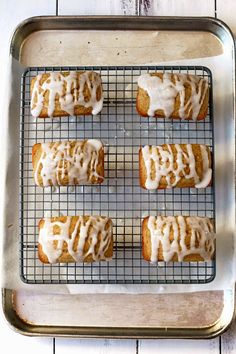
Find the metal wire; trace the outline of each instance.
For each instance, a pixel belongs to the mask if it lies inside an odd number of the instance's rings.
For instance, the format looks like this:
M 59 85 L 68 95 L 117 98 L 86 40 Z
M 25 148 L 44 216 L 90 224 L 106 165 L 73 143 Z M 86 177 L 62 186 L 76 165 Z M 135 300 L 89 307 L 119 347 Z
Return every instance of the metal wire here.
M 139 185 L 138 154 L 139 147 L 148 144 L 159 145 L 165 143 L 197 143 L 209 145 L 214 153 L 212 106 L 212 81 L 211 72 L 206 67 L 180 66 L 127 66 L 123 67 L 62 67 L 28 68 L 23 75 L 22 80 L 20 147 L 20 268 L 23 281 L 29 283 L 136 283 L 140 284 L 175 283 L 207 283 L 215 278 L 215 260 L 208 262 L 175 262 L 153 264 L 143 261 L 141 247 L 141 222 L 144 217 L 150 215 L 186 215 L 215 217 L 214 186 L 204 189 L 186 188 L 182 189 L 178 188 L 154 191 L 143 190 Z M 64 215 L 84 215 L 82 214 L 108 216 L 112 218 L 114 225 L 114 256 L 112 261 L 87 264 L 72 263 L 68 264 L 42 264 L 38 259 L 37 251 L 38 223 L 42 217 Z M 35 143 L 59 140 L 78 140 L 92 138 L 101 139 L 106 147 L 105 172 L 105 182 L 98 186 L 55 187 L 41 188 L 34 185 L 31 157 L 32 147 Z M 138 76 L 143 73 L 161 71 L 188 73 L 205 77 L 209 82 L 211 95 L 207 118 L 203 121 L 183 121 L 167 119 L 143 118 L 136 113 L 135 101 Z M 105 98 L 102 112 L 97 116 L 69 117 L 41 119 L 35 120 L 30 113 L 30 84 L 32 77 L 40 73 L 55 71 L 68 71 L 71 70 L 94 70 L 101 73 Z

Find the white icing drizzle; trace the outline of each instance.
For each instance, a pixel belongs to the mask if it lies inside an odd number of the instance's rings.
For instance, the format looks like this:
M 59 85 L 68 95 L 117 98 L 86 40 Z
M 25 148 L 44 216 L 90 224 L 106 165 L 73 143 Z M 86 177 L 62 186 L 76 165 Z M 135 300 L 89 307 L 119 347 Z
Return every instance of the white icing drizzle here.
M 89 216 L 86 222 L 86 217 L 82 216 L 74 217 L 67 216 L 66 221 L 64 222 L 57 220 L 52 221 L 51 218 L 45 218 L 44 221 L 43 227 L 40 228 L 38 241 L 41 245 L 44 253 L 47 256 L 49 263 L 56 263 L 62 254 L 63 244 L 66 243 L 68 252 L 76 262 L 83 262 L 91 254 L 93 261 L 106 260 L 110 260 L 105 255 L 112 240 L 112 225 L 109 226 L 106 231 L 106 226 L 110 218 Z M 70 227 L 73 218 L 77 219 L 73 230 L 70 234 Z M 54 227 L 56 226 L 60 228 L 60 234 L 54 234 Z M 78 244 L 75 251 L 75 240 L 76 236 L 79 236 Z M 86 242 L 90 245 L 85 253 L 84 249 Z M 95 246 L 98 246 L 96 251 Z M 57 242 L 55 246 L 55 241 Z
M 215 236 L 213 230 L 213 226 L 209 218 L 205 217 L 190 217 L 176 216 L 178 217 L 170 216 L 165 217 L 161 216 L 150 216 L 148 220 L 148 227 L 151 237 L 151 262 L 158 262 L 158 250 L 161 245 L 162 247 L 164 262 L 170 262 L 176 253 L 179 262 L 183 261 L 186 256 L 193 254 L 199 254 L 205 262 L 211 260 L 214 250 L 214 244 Z M 190 248 L 187 248 L 185 241 L 187 226 L 188 225 L 191 231 Z M 170 231 L 173 230 L 173 241 L 170 241 Z M 196 246 L 196 241 L 198 242 L 198 246 Z
M 175 103 L 178 94 L 180 99 L 179 116 L 182 119 L 189 119 L 190 115 L 192 120 L 197 120 L 199 113 L 208 89 L 208 84 L 205 79 L 197 76 L 184 74 L 176 74 L 164 73 L 162 78 L 148 73 L 141 75 L 138 79 L 138 86 L 147 92 L 150 100 L 148 115 L 154 118 L 156 110 L 162 110 L 166 118 L 172 117 L 171 116 L 174 111 Z M 191 88 L 191 94 L 186 101 L 186 90 L 185 86 L 187 82 Z M 171 78 L 174 78 L 175 83 L 171 82 Z
M 168 151 L 164 150 L 162 146 L 151 146 L 147 145 L 142 148 L 142 156 L 145 164 L 146 172 L 146 176 L 145 187 L 149 190 L 158 189 L 162 177 L 166 178 L 167 188 L 175 187 L 182 177 L 181 178 L 180 172 L 184 177 L 186 179 L 194 179 L 196 188 L 204 188 L 208 186 L 211 180 L 212 174 L 212 170 L 210 167 L 210 162 L 208 156 L 207 147 L 204 145 L 199 145 L 203 162 L 202 177 L 200 178 L 197 173 L 195 163 L 196 163 L 191 144 L 186 144 L 187 153 L 184 152 L 180 144 L 175 144 L 174 146 L 177 151 L 176 160 L 174 158 L 174 154 L 171 148 L 171 145 L 166 144 Z M 152 173 L 152 164 L 154 164 L 155 172 L 154 179 Z M 189 169 L 188 175 L 185 170 L 185 169 L 188 165 Z M 175 178 L 171 182 L 171 176 Z
M 101 141 L 93 139 L 83 141 L 67 141 L 63 142 L 41 143 L 41 155 L 34 170 L 34 175 L 35 183 L 39 186 L 43 185 L 45 187 L 52 185 L 54 186 L 61 185 L 65 185 L 88 184 L 91 183 L 93 177 L 97 178 L 104 178 L 98 174 L 97 171 L 99 160 L 99 151 L 102 147 Z M 68 183 L 66 184 L 64 180 L 67 175 L 68 177 Z M 74 145 L 72 154 L 71 150 L 72 142 Z
M 47 90 L 49 93 L 49 100 L 47 110 L 48 116 L 52 118 L 55 108 L 55 101 L 57 94 L 59 97 L 59 102 L 62 110 L 66 112 L 70 115 L 73 115 L 75 106 L 79 105 L 87 108 L 92 106 L 92 114 L 95 115 L 101 111 L 103 106 L 103 96 L 101 93 L 101 99 L 97 102 L 97 90 L 102 84 L 100 75 L 95 72 L 89 71 L 80 73 L 80 75 L 75 71 L 70 71 L 69 75 L 65 76 L 61 73 L 51 72 L 49 77 L 40 86 L 40 82 L 42 78 L 42 74 L 37 75 L 35 83 L 34 82 L 31 98 L 31 114 L 35 117 L 39 117 L 40 114 L 44 106 L 45 100 L 44 96 Z M 85 83 L 90 91 L 90 100 L 85 101 L 84 93 Z M 37 99 L 37 103 L 35 103 L 35 96 Z

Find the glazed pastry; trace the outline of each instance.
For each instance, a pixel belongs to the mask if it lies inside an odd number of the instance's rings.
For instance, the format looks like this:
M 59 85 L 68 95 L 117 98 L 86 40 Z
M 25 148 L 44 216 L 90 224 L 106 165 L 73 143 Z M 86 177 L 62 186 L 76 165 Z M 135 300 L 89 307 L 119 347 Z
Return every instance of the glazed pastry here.
M 186 120 L 201 120 L 206 117 L 208 109 L 209 93 L 209 89 L 207 81 L 203 77 L 186 74 L 163 73 L 157 72 L 159 73 L 149 73 L 141 75 L 138 79 L 138 89 L 136 105 L 138 113 L 142 116 L 146 117 L 175 118 Z
M 206 217 L 166 216 L 149 216 L 144 219 L 142 225 L 142 251 L 144 259 L 150 262 L 165 261 L 181 262 L 183 261 L 188 262 L 209 261 L 214 257 L 215 245 L 215 240 L 213 224 L 212 220 Z
M 193 144 L 166 144 L 158 146 L 145 146 L 139 149 L 139 167 L 140 183 L 141 187 L 149 190 L 158 189 L 162 189 L 176 187 L 182 188 L 187 187 L 205 188 L 211 184 L 212 177 L 211 158 L 211 153 L 209 147 L 205 145 Z
M 104 150 L 101 141 L 93 139 L 89 140 L 42 143 L 35 144 L 32 149 L 32 158 L 34 178 L 36 185 L 43 187 L 52 186 L 61 186 L 91 184 L 99 184 L 103 182 L 104 178 Z
M 107 261 L 111 259 L 113 255 L 113 246 L 112 223 L 110 218 L 99 216 L 62 216 L 58 217 L 46 218 L 40 220 L 39 224 L 38 253 L 39 259 L 44 263 L 52 263 L 87 262 L 91 262 L 105 260 Z
M 41 74 L 32 79 L 30 88 L 31 96 L 31 114 L 35 117 L 45 118 L 50 117 L 56 117 L 60 116 L 97 114 L 102 110 L 103 102 L 102 82 L 99 74 L 92 71 L 79 72 L 73 71 L 68 72 L 53 72 Z

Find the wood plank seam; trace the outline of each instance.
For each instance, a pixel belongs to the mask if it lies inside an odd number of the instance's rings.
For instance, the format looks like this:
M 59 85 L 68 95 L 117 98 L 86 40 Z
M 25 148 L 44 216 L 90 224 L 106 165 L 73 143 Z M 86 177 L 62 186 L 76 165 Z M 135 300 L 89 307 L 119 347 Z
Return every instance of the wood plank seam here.
M 140 1 L 139 0 L 135 0 L 135 15 L 138 16 L 140 15 Z
M 149 14 L 149 10 L 151 6 L 152 1 L 150 0 L 139 0 L 139 15 L 143 15 L 147 16 Z
M 56 0 L 56 16 L 58 16 L 58 5 L 59 7 L 58 1 L 60 0 Z
M 53 354 L 55 354 L 56 350 L 55 341 L 55 336 L 53 339 Z

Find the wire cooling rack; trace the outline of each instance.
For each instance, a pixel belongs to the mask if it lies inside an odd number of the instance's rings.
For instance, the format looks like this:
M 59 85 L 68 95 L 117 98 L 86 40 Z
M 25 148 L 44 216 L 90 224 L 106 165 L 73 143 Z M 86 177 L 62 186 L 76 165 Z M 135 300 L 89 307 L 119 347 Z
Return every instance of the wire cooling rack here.
M 209 145 L 214 151 L 212 109 L 212 81 L 211 72 L 206 67 L 180 66 L 99 67 L 62 67 L 28 68 L 22 78 L 20 146 L 20 268 L 23 281 L 29 283 L 127 283 L 140 284 L 155 283 L 207 283 L 215 278 L 215 261 L 205 262 L 175 262 L 151 264 L 142 259 L 141 240 L 141 220 L 148 215 L 194 215 L 215 218 L 214 187 L 204 189 L 178 188 L 154 191 L 143 190 L 139 184 L 138 157 L 139 146 L 148 144 L 158 145 L 166 143 L 197 143 Z M 84 215 L 82 214 L 109 216 L 114 222 L 114 256 L 112 261 L 87 264 L 72 263 L 68 264 L 43 264 L 39 261 L 37 252 L 38 222 L 42 217 L 64 215 Z M 63 140 L 92 139 L 90 138 L 102 139 L 106 149 L 105 166 L 105 182 L 101 185 L 53 188 L 55 187 L 41 188 L 34 185 L 31 154 L 33 144 L 40 142 Z M 149 118 L 140 117 L 136 112 L 135 101 L 137 86 L 137 78 L 141 73 L 163 71 L 195 74 L 206 78 L 210 86 L 210 101 L 207 118 L 200 122 Z M 54 71 L 68 71 L 70 70 L 93 70 L 101 74 L 104 93 L 104 107 L 98 116 L 69 117 L 41 119 L 34 119 L 30 113 L 30 81 L 36 74 Z

